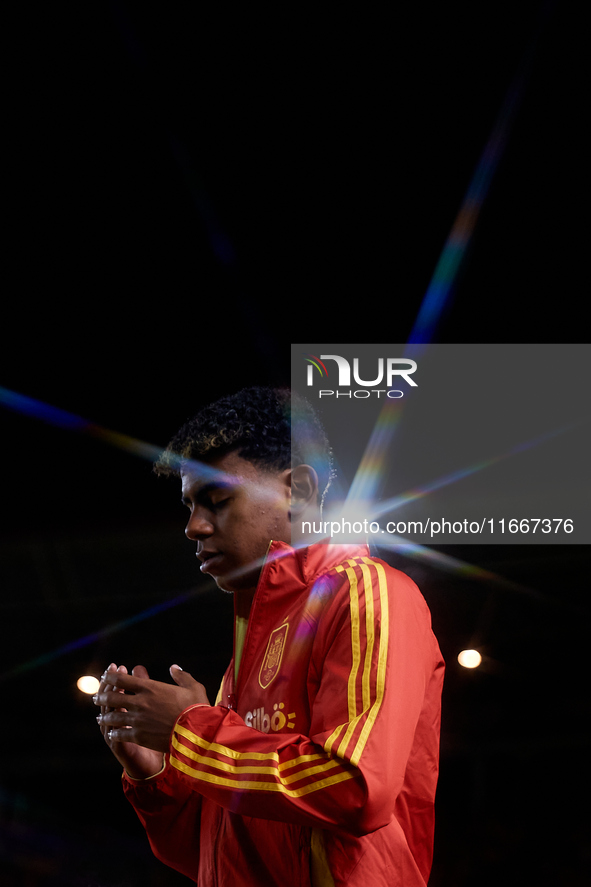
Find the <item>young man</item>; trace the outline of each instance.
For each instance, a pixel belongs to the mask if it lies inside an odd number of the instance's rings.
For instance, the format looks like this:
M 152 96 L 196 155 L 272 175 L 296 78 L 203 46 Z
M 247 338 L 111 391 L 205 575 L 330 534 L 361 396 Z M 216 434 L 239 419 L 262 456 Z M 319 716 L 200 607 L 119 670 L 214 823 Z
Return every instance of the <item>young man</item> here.
M 201 885 L 284 887 L 295 885 L 343 885 L 425 887 L 432 861 L 434 799 L 438 768 L 440 701 L 444 667 L 424 599 L 410 578 L 370 555 L 366 545 L 299 544 L 302 520 L 319 520 L 323 496 L 332 475 L 330 448 L 313 409 L 284 390 L 248 389 L 209 406 L 179 431 L 156 468 L 159 472 L 180 474 L 184 502 L 191 511 L 185 534 L 196 543 L 202 572 L 212 575 L 220 588 L 235 594 L 235 652 L 213 707 L 200 683 L 172 665 L 173 686 L 151 680 L 142 665 L 128 675 L 123 667 L 109 666 L 95 700 L 101 707 L 99 723 L 109 746 L 124 768 L 123 787 L 145 828 L 156 856 Z

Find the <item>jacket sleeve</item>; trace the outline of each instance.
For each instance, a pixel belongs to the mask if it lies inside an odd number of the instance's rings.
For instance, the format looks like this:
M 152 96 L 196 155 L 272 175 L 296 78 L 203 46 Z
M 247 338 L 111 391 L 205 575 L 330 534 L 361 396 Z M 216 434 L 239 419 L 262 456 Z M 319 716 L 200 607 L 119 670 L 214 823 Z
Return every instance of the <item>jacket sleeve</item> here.
M 192 878 L 198 869 L 199 857 L 199 841 L 202 798 L 183 780 L 175 769 L 170 767 L 165 754 L 164 766 L 158 774 L 145 780 L 132 779 L 124 772 L 122 777 L 124 793 L 134 808 L 147 833 L 151 848 L 155 856 L 167 865 Z
M 170 764 L 196 792 L 239 814 L 330 829 L 342 829 L 357 836 L 368 833 L 388 823 L 412 760 L 414 735 L 419 734 L 421 764 L 418 770 L 430 771 L 423 792 L 427 799 L 436 778 L 442 669 L 443 665 L 431 628 L 429 611 L 421 594 L 409 578 L 375 559 L 357 558 L 337 568 L 337 585 L 317 624 L 308 685 L 311 717 L 310 736 L 259 732 L 248 726 L 236 712 L 220 707 L 186 709 L 177 720 L 171 738 Z

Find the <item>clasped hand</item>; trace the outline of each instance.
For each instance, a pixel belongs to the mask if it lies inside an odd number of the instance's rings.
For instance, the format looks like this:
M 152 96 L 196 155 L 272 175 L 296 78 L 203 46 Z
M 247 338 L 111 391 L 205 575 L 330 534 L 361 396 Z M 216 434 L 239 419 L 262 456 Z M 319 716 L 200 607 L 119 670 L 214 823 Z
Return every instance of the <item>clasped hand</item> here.
M 101 714 L 97 719 L 104 737 L 114 754 L 129 771 L 128 763 L 132 762 L 140 779 L 146 775 L 145 770 L 153 769 L 155 760 L 162 760 L 161 755 L 154 756 L 154 752 L 160 753 L 168 751 L 171 732 L 178 717 L 185 708 L 195 704 L 210 705 L 204 687 L 178 666 L 172 666 L 170 672 L 175 684 L 168 684 L 150 679 L 147 670 L 142 666 L 136 666 L 130 676 L 124 666 L 112 663 L 102 677 L 98 693 L 93 698 L 95 704 L 101 706 Z M 137 767 L 142 758 L 146 766 Z

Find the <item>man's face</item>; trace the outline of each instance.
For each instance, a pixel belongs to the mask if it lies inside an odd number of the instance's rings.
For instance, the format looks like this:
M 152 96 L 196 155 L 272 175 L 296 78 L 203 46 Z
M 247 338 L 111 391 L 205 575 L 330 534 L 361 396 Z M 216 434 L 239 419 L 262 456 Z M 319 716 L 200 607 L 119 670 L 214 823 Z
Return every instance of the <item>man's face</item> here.
M 209 472 L 200 471 L 199 466 L 189 466 L 181 472 L 183 503 L 189 507 L 191 514 L 185 532 L 188 538 L 197 542 L 197 556 L 201 562 L 201 571 L 211 575 L 222 590 L 237 592 L 254 589 L 271 540 L 291 542 L 291 528 L 289 516 L 290 486 L 290 471 L 274 472 L 258 468 L 233 451 L 208 465 L 227 476 L 212 478 Z

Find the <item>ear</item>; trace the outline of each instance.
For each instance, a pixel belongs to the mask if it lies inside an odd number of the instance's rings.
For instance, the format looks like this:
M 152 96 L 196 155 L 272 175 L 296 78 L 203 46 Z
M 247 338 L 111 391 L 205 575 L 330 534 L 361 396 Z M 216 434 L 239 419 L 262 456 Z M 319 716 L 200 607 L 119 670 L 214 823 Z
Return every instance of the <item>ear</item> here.
M 292 516 L 300 516 L 310 505 L 316 508 L 318 497 L 318 488 L 319 484 L 317 474 L 315 470 L 312 466 L 305 464 L 301 464 L 291 469 L 291 489 L 290 512 Z

